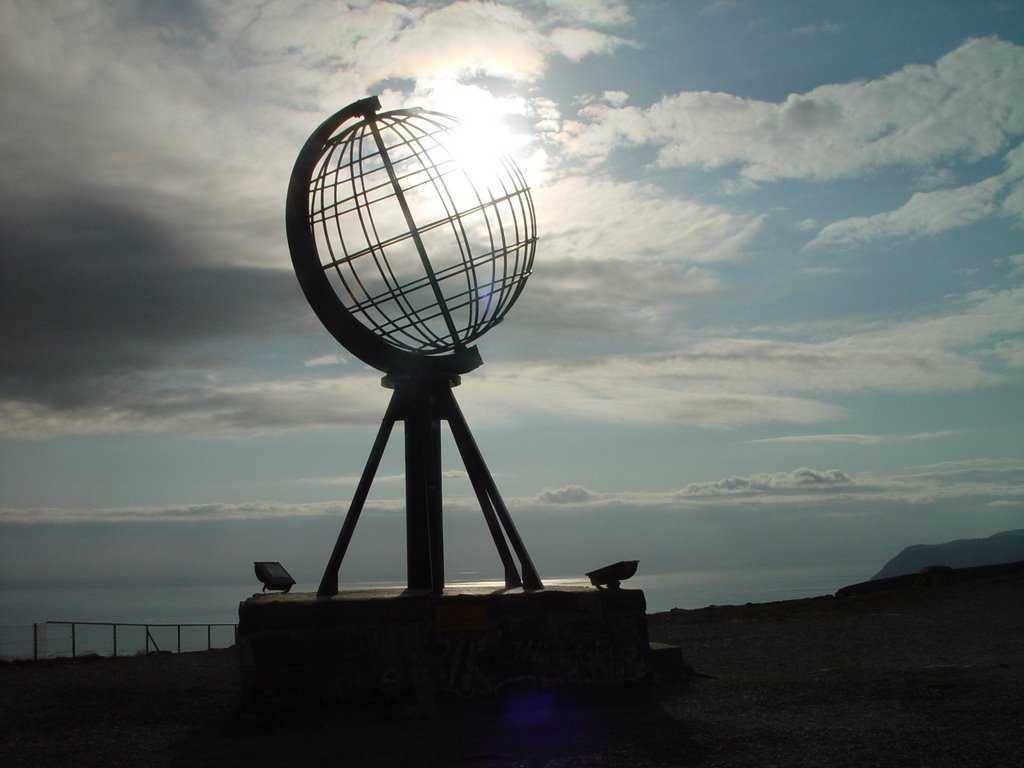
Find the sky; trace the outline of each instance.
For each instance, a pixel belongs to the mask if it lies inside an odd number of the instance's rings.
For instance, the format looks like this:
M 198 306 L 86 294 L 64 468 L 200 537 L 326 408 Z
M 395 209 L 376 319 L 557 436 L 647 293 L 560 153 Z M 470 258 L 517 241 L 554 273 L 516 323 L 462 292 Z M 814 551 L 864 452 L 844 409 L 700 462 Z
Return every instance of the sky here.
M 7 0 L 0 11 L 0 583 L 248 583 L 253 560 L 280 560 L 301 583 L 318 582 L 388 400 L 378 373 L 350 356 L 316 320 L 295 279 L 285 239 L 283 202 L 293 162 L 306 137 L 329 114 L 358 99 L 378 94 L 385 109 L 420 106 L 484 122 L 519 162 L 532 188 L 539 234 L 534 274 L 505 321 L 477 343 L 485 363 L 454 391 L 541 576 L 572 576 L 619 559 L 640 559 L 642 573 L 864 562 L 869 575 L 906 545 L 979 537 L 1024 524 L 1024 4 L 1017 2 L 825 2 L 542 0 L 523 2 L 174 2 Z M 342 582 L 405 579 L 401 433 L 395 433 L 342 570 Z M 452 441 L 445 438 L 446 567 L 449 580 L 500 575 L 500 566 Z

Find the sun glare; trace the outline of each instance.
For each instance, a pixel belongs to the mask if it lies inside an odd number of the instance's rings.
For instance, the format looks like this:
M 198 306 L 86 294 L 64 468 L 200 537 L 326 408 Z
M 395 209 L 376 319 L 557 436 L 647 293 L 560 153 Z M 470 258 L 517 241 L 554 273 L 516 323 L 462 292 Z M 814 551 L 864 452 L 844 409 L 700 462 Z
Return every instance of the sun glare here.
M 458 151 L 463 156 L 481 159 L 507 153 L 522 169 L 531 154 L 531 135 L 527 130 L 515 130 L 516 119 L 527 113 L 525 100 L 517 96 L 499 97 L 480 87 L 452 82 L 432 83 L 424 92 L 423 97 L 416 100 L 417 105 L 457 117 L 462 124 L 455 138 L 458 143 Z

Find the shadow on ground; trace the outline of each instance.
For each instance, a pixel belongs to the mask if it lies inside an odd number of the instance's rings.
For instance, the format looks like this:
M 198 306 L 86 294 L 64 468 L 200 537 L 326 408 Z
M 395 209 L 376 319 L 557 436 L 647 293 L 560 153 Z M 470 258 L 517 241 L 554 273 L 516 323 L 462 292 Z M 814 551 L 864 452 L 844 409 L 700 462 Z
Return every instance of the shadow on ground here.
M 464 766 L 468 768 L 557 767 L 586 766 L 696 765 L 701 763 L 701 749 L 692 739 L 684 723 L 674 716 L 664 700 L 686 695 L 686 683 L 678 682 L 613 694 L 577 695 L 528 688 L 488 701 L 447 701 L 426 709 L 400 713 L 348 712 L 344 711 L 293 713 L 275 720 L 239 717 L 236 709 L 223 710 L 207 727 L 196 730 L 182 744 L 171 765 L 193 768 L 240 766 L 337 766 Z

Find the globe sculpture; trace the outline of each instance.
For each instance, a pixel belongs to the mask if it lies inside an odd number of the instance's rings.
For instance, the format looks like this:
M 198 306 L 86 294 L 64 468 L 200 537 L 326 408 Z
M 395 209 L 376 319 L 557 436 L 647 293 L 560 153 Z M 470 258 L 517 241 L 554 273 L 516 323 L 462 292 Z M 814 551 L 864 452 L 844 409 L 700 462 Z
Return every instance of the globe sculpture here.
M 506 587 L 544 588 L 451 391 L 462 375 L 483 362 L 473 343 L 502 319 L 520 295 L 531 272 L 536 244 L 535 216 L 528 186 L 513 160 L 502 153 L 482 152 L 454 117 L 417 108 L 382 112 L 375 96 L 352 103 L 322 123 L 301 149 L 291 176 L 286 211 L 289 248 L 298 280 L 313 310 L 330 333 L 355 356 L 386 374 L 381 384 L 394 391 L 317 593 L 319 597 L 337 594 L 340 567 L 395 422 L 404 421 L 405 441 L 408 586 L 438 593 L 444 589 L 440 423 L 447 420 L 504 568 Z

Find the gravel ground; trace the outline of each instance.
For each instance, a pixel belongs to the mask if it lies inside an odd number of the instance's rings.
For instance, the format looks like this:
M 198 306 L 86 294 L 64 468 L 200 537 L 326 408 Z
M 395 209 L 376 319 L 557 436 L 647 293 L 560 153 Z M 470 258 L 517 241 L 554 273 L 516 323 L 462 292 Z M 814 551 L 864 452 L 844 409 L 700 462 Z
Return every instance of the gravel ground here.
M 651 640 L 678 644 L 698 675 L 617 694 L 582 698 L 528 690 L 500 701 L 448 703 L 428 713 L 296 714 L 278 722 L 255 723 L 240 718 L 237 710 L 238 660 L 233 649 L 187 654 L 0 664 L 0 766 L 28 766 L 218 766 L 419 766 L 605 768 L 669 766 L 956 766 L 1024 766 L 1024 578 L 1019 577 L 864 596 L 674 611 L 649 616 Z

